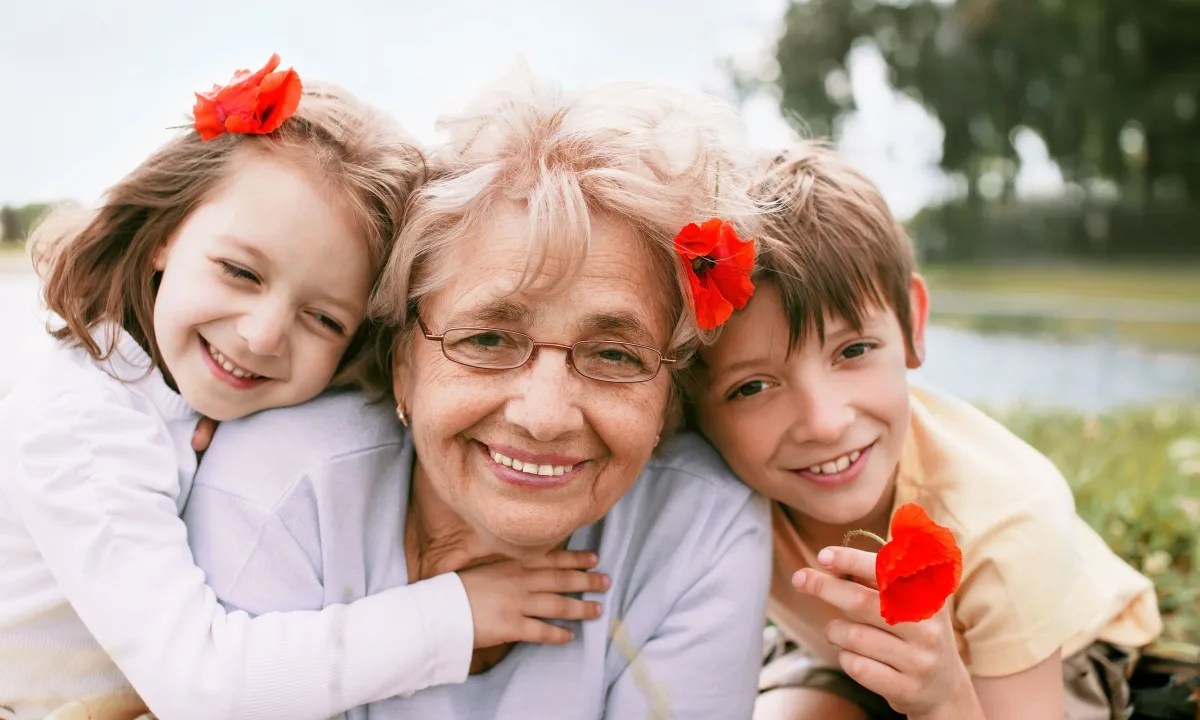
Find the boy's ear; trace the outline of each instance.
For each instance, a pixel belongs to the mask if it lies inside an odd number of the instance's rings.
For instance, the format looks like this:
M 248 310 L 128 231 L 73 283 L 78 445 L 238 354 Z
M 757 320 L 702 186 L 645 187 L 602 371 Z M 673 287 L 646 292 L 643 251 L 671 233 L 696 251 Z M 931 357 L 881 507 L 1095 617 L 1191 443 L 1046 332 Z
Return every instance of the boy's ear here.
M 908 353 L 907 364 L 908 369 L 916 369 L 923 364 L 925 357 L 925 334 L 929 311 L 929 294 L 927 286 L 922 276 L 918 273 L 913 273 L 910 286 L 910 303 L 911 335 L 912 347 Z

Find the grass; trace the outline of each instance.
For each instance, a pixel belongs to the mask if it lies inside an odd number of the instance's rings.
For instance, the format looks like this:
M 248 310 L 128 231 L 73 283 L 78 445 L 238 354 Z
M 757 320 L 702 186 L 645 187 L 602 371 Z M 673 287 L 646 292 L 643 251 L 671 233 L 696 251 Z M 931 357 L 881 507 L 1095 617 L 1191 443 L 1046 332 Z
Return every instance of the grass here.
M 1120 557 L 1154 581 L 1165 623 L 1164 643 L 1196 643 L 1200 635 L 1200 404 L 1124 410 L 1097 416 L 1058 411 L 1018 409 L 993 414 L 1017 434 L 1050 458 L 1066 476 L 1074 491 L 1078 512 Z
M 1138 264 L 1108 265 L 925 265 L 920 269 L 932 288 L 939 289 L 1007 294 L 1036 294 L 1084 299 L 1200 302 L 1200 262 L 1167 265 Z
M 922 271 L 935 295 L 932 312 L 939 323 L 986 332 L 1001 332 L 1050 335 L 1062 338 L 1082 340 L 1104 338 L 1158 349 L 1200 352 L 1200 323 L 1126 321 L 1107 323 L 1085 320 L 1021 316 L 985 317 L 949 312 L 935 303 L 938 290 L 1016 297 L 1034 295 L 1073 300 L 1085 303 L 1159 302 L 1200 304 L 1200 263 L 1171 265 L 1128 264 L 1119 266 L 1097 265 L 1053 265 L 1031 266 L 1007 265 L 934 265 L 923 267 Z

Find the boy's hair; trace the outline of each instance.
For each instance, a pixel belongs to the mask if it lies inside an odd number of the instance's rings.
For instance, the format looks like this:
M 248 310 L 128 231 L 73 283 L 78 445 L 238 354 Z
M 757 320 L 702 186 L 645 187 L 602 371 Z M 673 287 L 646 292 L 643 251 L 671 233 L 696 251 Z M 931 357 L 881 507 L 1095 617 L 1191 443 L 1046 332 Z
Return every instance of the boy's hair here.
M 651 291 L 673 325 L 670 344 L 681 359 L 690 355 L 705 335 L 686 308 L 689 287 L 672 241 L 684 225 L 718 215 L 736 223 L 740 233 L 754 236 L 757 207 L 748 194 L 758 160 L 747 145 L 738 115 L 731 106 L 710 96 L 650 85 L 620 82 L 570 97 L 520 71 L 492 88 L 462 114 L 441 120 L 449 140 L 430 155 L 438 175 L 414 194 L 413 212 L 381 278 L 372 313 L 395 330 L 393 341 L 381 342 L 376 362 L 389 379 L 392 357 L 413 335 L 415 313 L 424 298 L 444 285 L 455 269 L 448 260 L 464 238 L 486 225 L 496 212 L 513 205 L 529 216 L 529 252 L 521 289 L 552 290 L 566 286 L 578 275 L 588 252 L 592 219 L 600 215 L 631 229 L 639 247 L 630 262 L 649 262 L 659 280 Z M 566 259 L 544 288 L 539 279 L 550 255 Z
M 791 349 L 795 349 L 814 333 L 819 342 L 824 342 L 826 314 L 841 318 L 860 331 L 864 315 L 872 306 L 894 310 L 904 334 L 909 355 L 915 356 L 910 300 L 911 279 L 916 267 L 912 243 L 901 224 L 894 218 L 876 185 L 848 165 L 827 143 L 803 140 L 774 157 L 756 184 L 756 194 L 774 210 L 764 216 L 753 282 L 773 284 L 778 290 L 789 323 Z
M 158 280 L 152 264 L 157 249 L 169 240 L 187 218 L 224 181 L 234 164 L 233 159 L 249 151 L 277 155 L 317 174 L 354 217 L 366 235 L 371 266 L 377 274 L 404 223 L 409 197 L 422 183 L 426 173 L 423 153 L 393 121 L 336 86 L 311 82 L 305 87 L 297 112 L 269 135 L 227 134 L 205 142 L 191 128 L 165 144 L 109 190 L 99 208 L 89 211 L 62 209 L 40 224 L 30 239 L 32 258 L 43 279 L 46 304 L 65 324 L 50 331 L 57 339 L 75 342 L 99 361 L 113 353 L 118 334 L 109 332 L 107 347 L 100 347 L 90 331 L 98 324 L 117 323 L 148 351 L 154 369 L 163 362 L 154 336 L 153 312 Z M 364 321 L 346 351 L 333 384 L 353 383 L 372 323 Z

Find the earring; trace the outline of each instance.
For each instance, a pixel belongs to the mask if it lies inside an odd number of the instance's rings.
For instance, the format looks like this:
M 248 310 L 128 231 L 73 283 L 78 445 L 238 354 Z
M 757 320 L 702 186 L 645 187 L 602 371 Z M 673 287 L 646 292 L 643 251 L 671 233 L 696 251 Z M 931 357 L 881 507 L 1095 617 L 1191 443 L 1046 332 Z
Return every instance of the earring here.
M 409 423 L 409 419 L 405 409 L 402 401 L 397 407 L 396 413 L 399 420 L 403 426 L 408 427 Z
M 654 445 L 654 447 L 658 447 L 661 437 L 660 435 L 656 435 Z

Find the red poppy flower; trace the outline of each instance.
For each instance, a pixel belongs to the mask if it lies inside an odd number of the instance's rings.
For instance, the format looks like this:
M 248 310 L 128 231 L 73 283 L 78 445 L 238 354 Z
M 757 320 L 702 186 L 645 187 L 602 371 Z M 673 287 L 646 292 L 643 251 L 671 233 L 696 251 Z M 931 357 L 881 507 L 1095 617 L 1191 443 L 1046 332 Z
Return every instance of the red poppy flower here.
M 714 329 L 729 319 L 734 310 L 743 308 L 755 289 L 749 277 L 754 265 L 754 240 L 741 240 L 732 224 L 718 218 L 712 218 L 699 225 L 691 223 L 684 227 L 676 237 L 674 242 L 678 253 L 688 266 L 688 277 L 694 303 L 697 322 L 702 329 Z
M 909 503 L 898 508 L 893 516 L 891 528 L 892 540 L 881 547 L 876 560 L 876 576 L 879 589 L 881 617 L 890 625 L 905 622 L 918 622 L 933 617 L 943 606 L 947 598 L 957 590 L 961 578 L 963 565 L 962 554 L 950 530 L 935 523 L 919 505 Z
M 303 85 L 294 69 L 274 72 L 280 61 L 279 54 L 273 54 L 267 64 L 255 73 L 243 69 L 235 73 L 229 85 L 223 86 L 215 85 L 209 93 L 195 93 L 197 100 L 193 110 L 195 120 L 194 126 L 204 141 L 211 140 L 226 132 L 237 133 L 266 134 L 275 130 L 297 110 Z

